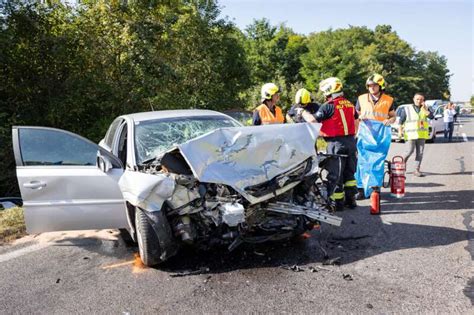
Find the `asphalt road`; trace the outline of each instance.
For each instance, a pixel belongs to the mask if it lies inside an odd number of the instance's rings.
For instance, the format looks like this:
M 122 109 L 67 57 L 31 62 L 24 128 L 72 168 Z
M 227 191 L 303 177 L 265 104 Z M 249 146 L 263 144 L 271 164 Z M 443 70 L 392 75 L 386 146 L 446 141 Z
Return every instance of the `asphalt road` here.
M 147 313 L 406 313 L 473 313 L 474 281 L 472 262 L 474 256 L 473 161 L 474 118 L 463 117 L 459 135 L 459 142 L 449 143 L 442 141 L 426 145 L 422 170 L 427 176 L 420 178 L 412 177 L 413 163 L 408 164 L 407 195 L 400 199 L 391 198 L 387 190 L 382 193 L 382 216 L 369 215 L 368 201 L 363 201 L 357 209 L 342 211 L 343 225 L 338 229 L 324 224 L 320 230 L 313 230 L 306 239 L 255 247 L 244 246 L 230 254 L 223 250 L 208 252 L 185 251 L 160 268 L 144 268 L 136 257 L 137 247 L 126 244 L 116 231 L 97 231 L 66 233 L 49 233 L 23 238 L 12 245 L 0 247 L 0 313 L 41 314 L 90 313 L 136 314 Z M 404 144 L 393 143 L 389 156 L 401 153 L 407 148 Z M 189 271 L 202 273 L 186 275 Z

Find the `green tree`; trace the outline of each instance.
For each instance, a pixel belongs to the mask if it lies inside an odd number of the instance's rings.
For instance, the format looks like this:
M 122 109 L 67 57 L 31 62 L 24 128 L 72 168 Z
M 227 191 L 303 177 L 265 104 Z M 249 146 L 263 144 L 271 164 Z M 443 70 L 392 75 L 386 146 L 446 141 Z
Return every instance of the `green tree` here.
M 251 70 L 251 82 L 253 86 L 245 93 L 243 97 L 250 106 L 253 106 L 259 102 L 259 93 L 261 85 L 267 82 L 275 82 L 283 89 L 281 100 L 284 108 L 291 104 L 289 93 L 292 85 L 299 84 L 303 81 L 300 71 L 301 67 L 301 55 L 307 52 L 306 39 L 304 36 L 297 34 L 283 24 L 276 26 L 271 25 L 267 19 L 255 20 L 255 21 L 245 29 L 244 36 L 244 43 L 247 60 Z
M 424 79 L 419 82 L 418 87 L 419 91 L 424 92 L 426 99 L 449 99 L 450 97 L 449 80 L 451 75 L 447 67 L 447 61 L 446 57 L 440 55 L 436 52 L 425 52 L 421 51 L 416 54 L 416 70 Z
M 414 92 L 427 90 L 429 95 L 434 95 L 438 93 L 449 95 L 449 76 L 445 58 L 434 53 L 416 52 L 409 44 L 398 36 L 389 25 L 379 25 L 373 30 L 363 27 L 350 27 L 346 29 L 331 30 L 310 35 L 308 39 L 308 52 L 302 56 L 303 65 L 301 72 L 309 87 L 316 89 L 320 80 L 332 76 L 337 76 L 342 80 L 345 86 L 345 94 L 354 101 L 358 95 L 366 92 L 365 81 L 368 76 L 375 72 L 382 74 L 385 78 L 387 83 L 387 92 L 395 98 L 396 104 L 411 102 Z
M 239 93 L 249 87 L 249 72 L 244 49 L 233 24 L 220 18 L 217 3 L 211 0 L 191 1 L 186 0 L 166 1 L 82 1 L 74 8 L 52 0 L 46 4 L 16 0 L 12 0 L 0 6 L 0 58 L 2 66 L 0 70 L 0 118 L 2 122 L 0 132 L 0 141 L 7 150 L 3 150 L 0 155 L 2 169 L 7 169 L 0 181 L 0 195 L 9 190 L 14 180 L 14 165 L 10 147 L 10 126 L 16 124 L 52 126 L 76 132 L 95 141 L 100 140 L 113 118 L 121 114 L 133 112 L 174 108 L 209 108 L 218 110 L 243 105 L 239 100 Z

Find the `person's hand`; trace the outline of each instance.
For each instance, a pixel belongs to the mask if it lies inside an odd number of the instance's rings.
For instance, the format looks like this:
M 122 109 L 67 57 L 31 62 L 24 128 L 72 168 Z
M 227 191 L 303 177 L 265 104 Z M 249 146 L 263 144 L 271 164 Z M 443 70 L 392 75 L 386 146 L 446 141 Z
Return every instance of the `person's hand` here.
M 384 125 L 387 126 L 391 124 L 392 122 L 392 120 L 390 119 L 385 119 L 383 122 Z

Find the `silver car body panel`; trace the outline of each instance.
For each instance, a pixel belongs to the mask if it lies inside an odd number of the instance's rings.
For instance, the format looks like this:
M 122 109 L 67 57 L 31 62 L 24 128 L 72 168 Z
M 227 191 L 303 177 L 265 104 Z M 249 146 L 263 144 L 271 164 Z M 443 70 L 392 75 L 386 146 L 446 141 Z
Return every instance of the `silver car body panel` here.
M 12 129 L 12 136 L 15 158 L 17 165 L 17 177 L 23 202 L 25 221 L 28 233 L 36 233 L 52 231 L 115 228 L 124 228 L 128 227 L 126 215 L 126 205 L 118 185 L 118 181 L 124 171 L 120 168 L 112 168 L 106 174 L 95 165 L 88 166 L 60 165 L 23 165 L 18 130 L 23 128 L 33 131 L 46 129 L 54 132 L 72 135 L 78 139 L 96 146 L 98 151 L 106 157 L 120 163 L 116 158 L 105 152 L 101 151 L 98 146 L 84 138 L 66 131 L 52 128 L 40 127 L 23 127 L 19 126 Z
M 160 211 L 164 201 L 172 196 L 175 190 L 175 182 L 173 178 L 165 174 L 150 174 L 127 170 L 126 170 L 118 182 L 123 195 L 124 199 L 134 206 L 136 206 L 151 212 L 156 211 Z
M 274 196 L 273 193 L 257 198 L 246 193 L 245 188 L 268 181 L 302 163 L 306 160 L 315 156 L 315 144 L 321 125 L 317 124 L 303 123 L 305 124 L 271 125 L 248 127 L 222 128 L 203 135 L 178 146 L 179 150 L 190 166 L 194 176 L 201 182 L 223 184 L 230 186 L 252 203 L 258 203 Z M 278 194 L 290 189 L 297 184 L 293 183 L 285 187 L 280 187 Z
M 125 208 L 125 202 L 116 181 L 123 171 L 119 169 L 112 169 L 106 174 L 96 167 L 51 167 L 23 166 L 17 168 L 17 176 L 21 193 L 24 203 L 24 214 L 28 234 L 52 231 L 115 228 L 123 228 L 128 227 Z M 30 183 L 41 183 L 45 186 L 38 188 L 28 188 Z

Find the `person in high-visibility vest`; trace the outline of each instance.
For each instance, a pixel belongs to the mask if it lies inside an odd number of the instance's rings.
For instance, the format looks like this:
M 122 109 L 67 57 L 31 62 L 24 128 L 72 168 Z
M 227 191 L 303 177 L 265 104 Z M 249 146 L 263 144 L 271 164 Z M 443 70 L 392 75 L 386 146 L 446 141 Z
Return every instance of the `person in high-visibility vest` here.
M 286 118 L 287 122 L 301 123 L 308 122 L 313 123 L 311 122 L 316 122 L 315 115 L 319 108 L 319 104 L 313 102 L 310 92 L 306 89 L 303 88 L 298 90 L 295 96 L 295 102 L 287 113 Z
M 375 120 L 381 122 L 386 125 L 394 124 L 396 118 L 394 101 L 392 97 L 385 93 L 386 84 L 383 76 L 379 74 L 375 73 L 366 80 L 366 88 L 368 89 L 368 93 L 362 94 L 357 98 L 356 109 L 359 114 L 359 120 Z M 367 198 L 362 187 L 362 183 L 358 182 L 357 185 L 358 193 L 356 197 L 359 200 Z
M 328 192 L 330 198 L 334 203 L 336 211 L 342 211 L 344 207 L 353 208 L 357 207 L 355 198 L 356 186 L 355 175 L 357 159 L 356 155 L 355 124 L 358 114 L 353 104 L 345 98 L 342 90 L 343 86 L 341 81 L 337 78 L 333 77 L 320 81 L 319 88 L 323 93 L 326 98 L 327 102 L 321 106 L 315 116 L 317 121 L 323 123 L 319 134 L 324 137 L 327 144 L 327 154 L 336 154 L 347 155 L 347 157 L 341 158 L 340 164 L 338 159 L 332 158 L 328 160 L 327 168 L 328 174 L 327 178 L 329 183 Z
M 356 103 L 356 109 L 359 114 L 359 120 L 369 119 L 376 120 L 382 122 L 386 125 L 394 123 L 396 118 L 394 101 L 392 97 L 385 93 L 386 84 L 384 78 L 379 74 L 373 74 L 367 79 L 366 84 L 369 93 L 366 93 L 359 96 Z
M 404 139 L 408 144 L 408 150 L 404 156 L 405 164 L 416 148 L 415 169 L 413 175 L 419 177 L 424 175 L 420 171 L 421 161 L 422 163 L 425 141 L 425 140 L 429 138 L 429 127 L 428 118 L 433 119 L 433 112 L 431 112 L 425 103 L 424 99 L 424 95 L 420 93 L 415 93 L 413 100 L 414 104 L 406 107 L 400 113 L 400 133 L 404 135 Z
M 252 124 L 255 125 L 278 124 L 286 122 L 281 109 L 277 104 L 280 98 L 279 94 L 280 90 L 279 90 L 278 86 L 273 83 L 267 83 L 262 86 L 261 91 L 261 100 L 262 104 L 255 109 L 253 113 Z

